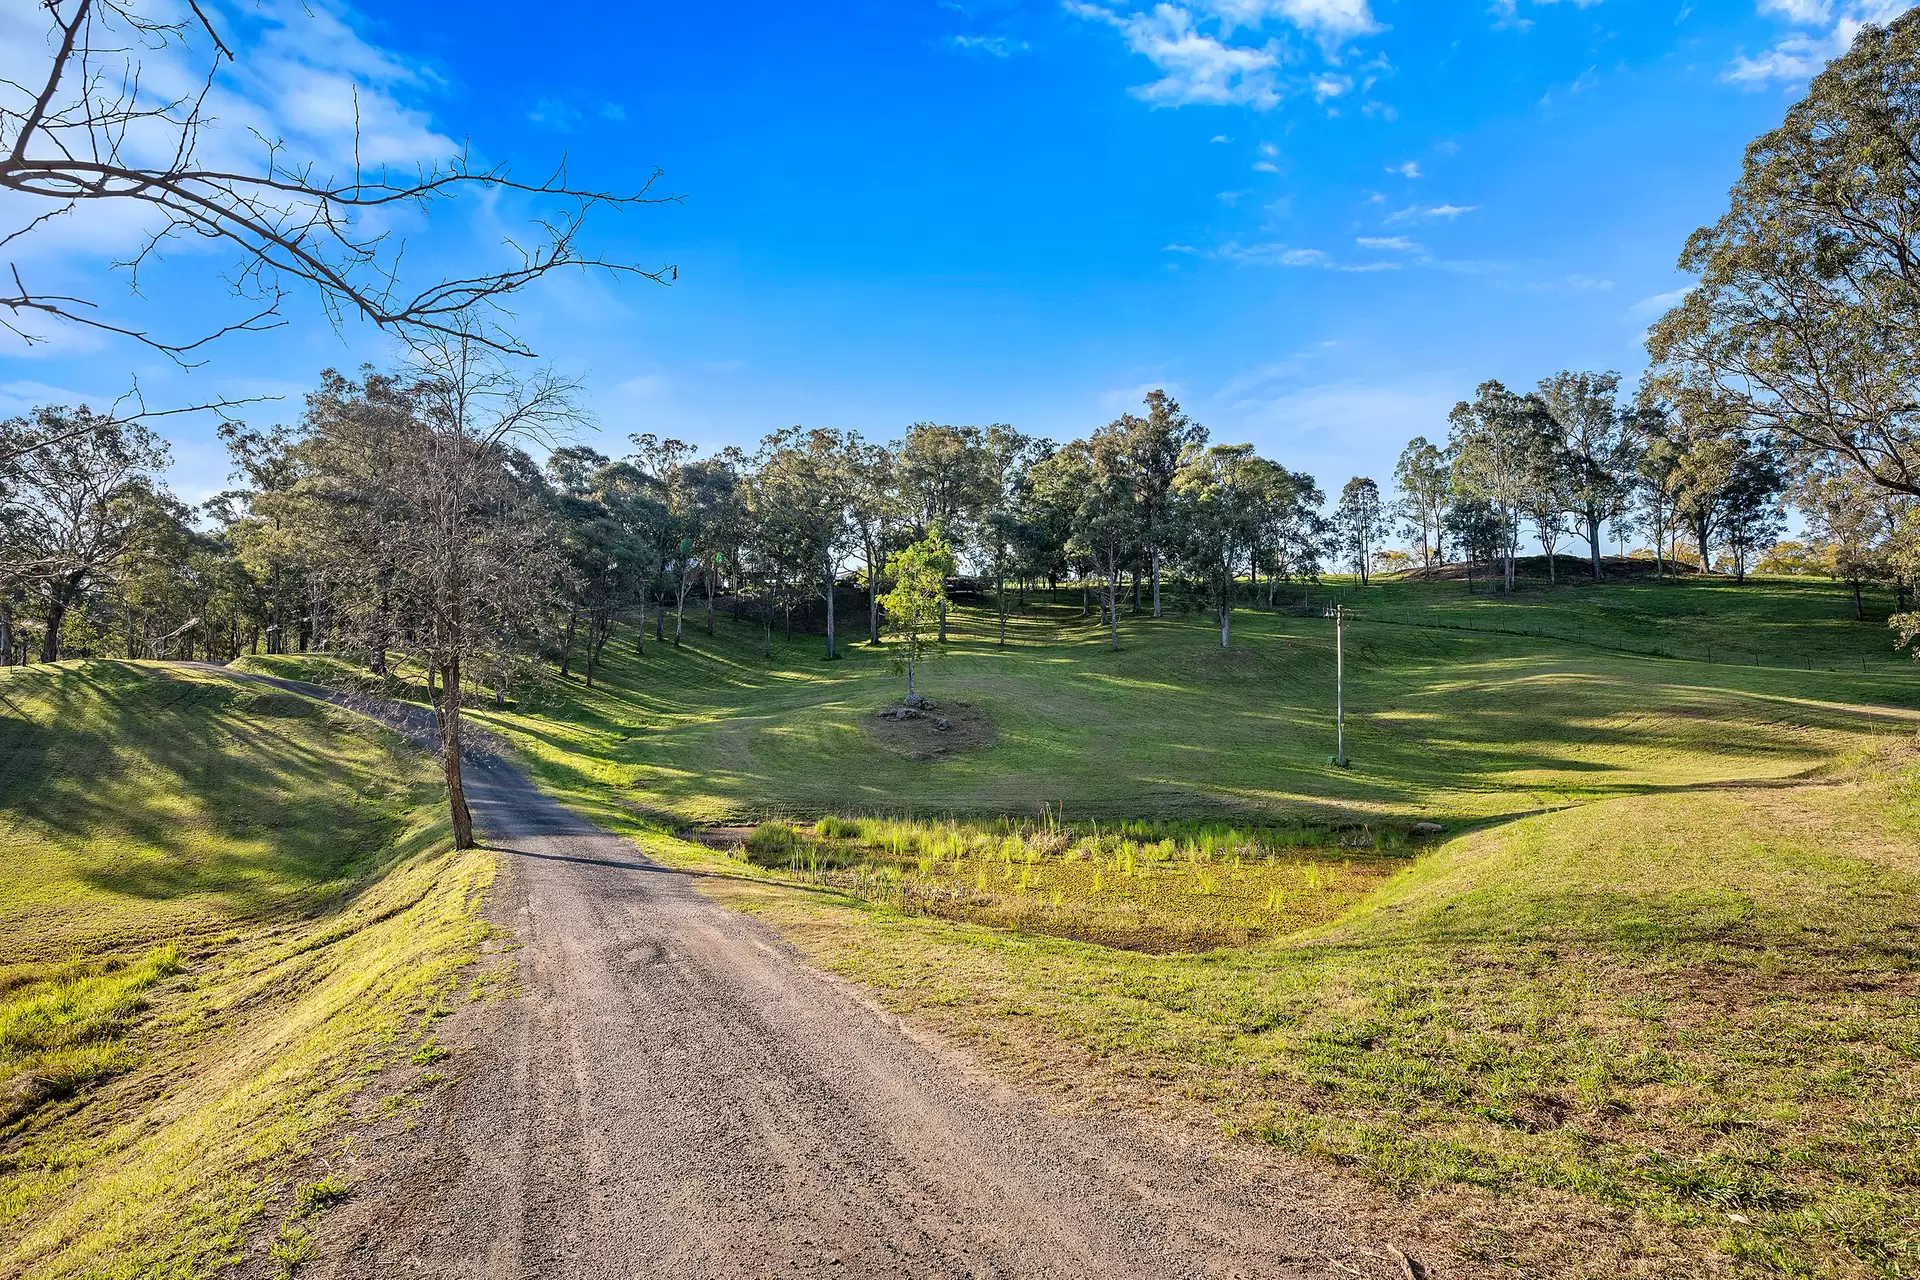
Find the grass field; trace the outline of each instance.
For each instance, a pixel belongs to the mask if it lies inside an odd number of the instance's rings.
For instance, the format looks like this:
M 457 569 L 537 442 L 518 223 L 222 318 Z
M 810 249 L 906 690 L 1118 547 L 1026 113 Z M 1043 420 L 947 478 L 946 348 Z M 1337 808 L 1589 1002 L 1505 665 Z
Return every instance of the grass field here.
M 339 1191 L 324 1180 L 298 1189 L 289 1181 L 325 1154 L 327 1137 L 375 1066 L 410 1053 L 482 936 L 475 910 L 493 869 L 486 856 L 450 854 L 431 770 L 371 724 L 298 697 L 255 690 L 223 677 L 139 663 L 74 662 L 0 672 L 0 839 L 8 869 L 0 888 L 0 1276 L 204 1276 L 242 1255 L 250 1237 L 274 1237 L 270 1214 L 294 1206 L 272 1246 L 282 1264 L 302 1256 L 305 1214 Z
M 1913 1276 L 1920 1267 L 1920 861 L 1913 748 L 1920 679 L 1827 583 L 1685 583 L 1530 589 L 1511 601 L 1469 595 L 1458 582 L 1333 589 L 1361 605 L 1348 645 L 1350 770 L 1331 766 L 1331 628 L 1321 617 L 1242 612 L 1226 655 L 1201 616 L 1125 621 L 1118 654 L 1074 607 L 1031 608 L 999 649 L 983 613 L 959 609 L 949 655 L 921 683 L 946 712 L 984 724 L 953 751 L 920 750 L 872 715 L 901 692 L 882 658 L 860 650 L 828 665 L 814 636 L 763 653 L 759 628 L 722 621 L 717 638 L 610 652 L 603 687 L 545 690 L 480 718 L 515 745 L 545 787 L 672 861 L 715 872 L 709 890 L 770 920 L 827 966 L 869 984 L 893 1007 L 1074 1098 L 1115 1099 L 1213 1122 L 1256 1146 L 1342 1165 L 1403 1196 L 1428 1236 L 1467 1258 L 1532 1274 Z M 1320 915 L 1285 908 L 1324 849 L 1205 865 L 1150 832 L 1132 841 L 1149 874 L 1128 873 L 1112 835 L 1123 821 L 1239 831 L 1401 834 L 1425 820 L 1445 830 L 1426 845 L 1365 850 L 1364 876 L 1325 880 Z M 827 819 L 743 852 L 707 848 L 669 834 L 701 821 Z M 1737 638 L 1822 657 L 1813 670 L 1722 661 Z M 1713 663 L 1642 656 L 1660 645 L 1716 649 Z M 310 658 L 269 664 L 338 680 L 338 665 Z M 1066 842 L 1034 853 L 1027 835 L 1044 823 Z

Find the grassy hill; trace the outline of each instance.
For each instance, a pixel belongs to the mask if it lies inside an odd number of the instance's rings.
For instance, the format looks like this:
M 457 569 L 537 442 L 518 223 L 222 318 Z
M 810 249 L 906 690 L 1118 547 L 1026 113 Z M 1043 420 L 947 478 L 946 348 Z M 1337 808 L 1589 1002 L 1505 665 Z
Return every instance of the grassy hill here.
M 0 840 L 8 873 L 0 881 L 0 1276 L 204 1276 L 238 1255 L 290 1193 L 311 1152 L 379 1063 L 405 1059 L 481 934 L 475 908 L 492 870 L 487 858 L 449 853 L 433 773 L 394 739 L 353 716 L 223 677 L 144 664 L 93 661 L 0 670 Z M 304 1233 L 296 1216 L 274 1242 L 283 1259 L 298 1258 Z
M 713 639 L 692 625 L 682 649 L 649 640 L 642 657 L 626 632 L 609 649 L 597 689 L 570 684 L 532 696 L 521 714 L 478 713 L 525 752 L 545 781 L 583 803 L 620 802 L 691 822 L 834 812 L 1032 814 L 1065 806 L 1068 818 L 1271 816 L 1309 812 L 1457 824 L 1594 799 L 1717 782 L 1793 776 L 1876 733 L 1911 732 L 1920 703 L 1920 672 L 1910 660 L 1889 663 L 1890 633 L 1881 624 L 1851 622 L 1851 603 L 1833 586 L 1791 582 L 1735 588 L 1693 583 L 1564 588 L 1497 602 L 1452 583 L 1330 589 L 1363 608 L 1347 637 L 1349 770 L 1334 768 L 1332 624 L 1322 617 L 1241 611 L 1232 650 L 1222 651 L 1206 618 L 1127 619 L 1119 653 L 1076 607 L 1035 605 L 1011 624 L 1006 648 L 997 646 L 990 614 L 957 609 L 947 657 L 926 667 L 922 687 L 939 702 L 963 702 L 990 721 L 993 745 L 923 762 L 875 734 L 873 713 L 903 691 L 885 656 L 851 643 L 842 662 L 823 662 L 819 637 L 775 638 L 767 657 L 759 625 L 720 618 Z M 1789 650 L 1820 648 L 1840 671 L 1662 659 L 1626 652 L 1653 634 L 1686 651 L 1714 638 L 1768 633 Z M 275 670 L 330 678 L 325 660 L 252 659 Z
M 954 640 L 922 680 L 945 714 L 972 718 L 964 744 L 941 755 L 872 715 L 901 692 L 884 659 L 860 649 L 829 665 L 811 636 L 763 652 L 760 629 L 722 619 L 716 638 L 610 651 L 602 687 L 549 690 L 482 718 L 519 747 L 545 786 L 666 858 L 711 871 L 708 890 L 770 919 L 823 964 L 873 986 L 890 1005 L 1065 1093 L 1206 1118 L 1251 1143 L 1348 1167 L 1405 1196 L 1429 1239 L 1482 1266 L 1556 1275 L 1915 1275 L 1920 1264 L 1920 854 L 1914 738 L 1920 681 L 1879 620 L 1853 621 L 1850 599 L 1827 583 L 1686 583 L 1532 588 L 1511 601 L 1469 594 L 1462 583 L 1329 587 L 1362 610 L 1348 634 L 1350 770 L 1331 766 L 1331 627 L 1321 616 L 1242 612 L 1227 654 L 1202 616 L 1125 620 L 1118 654 L 1075 608 L 1034 606 L 1001 649 L 982 611 L 956 610 Z M 886 813 L 909 820 L 764 829 L 740 850 L 705 848 L 668 834 L 691 821 Z M 1421 819 L 1442 822 L 1444 838 L 1412 846 L 1402 837 Z M 271 664 L 341 679 L 337 664 L 311 659 Z M 1751 662 L 1772 653 L 1814 655 L 1813 667 Z

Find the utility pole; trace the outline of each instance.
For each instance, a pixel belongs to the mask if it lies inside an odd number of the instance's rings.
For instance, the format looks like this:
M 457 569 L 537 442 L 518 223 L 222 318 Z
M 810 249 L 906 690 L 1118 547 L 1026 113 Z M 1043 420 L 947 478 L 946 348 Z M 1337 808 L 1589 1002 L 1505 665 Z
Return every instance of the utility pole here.
M 1345 768 L 1348 764 L 1345 748 L 1344 733 L 1344 631 L 1345 605 L 1335 603 L 1326 611 L 1335 620 L 1336 640 L 1336 754 L 1334 762 L 1338 767 Z

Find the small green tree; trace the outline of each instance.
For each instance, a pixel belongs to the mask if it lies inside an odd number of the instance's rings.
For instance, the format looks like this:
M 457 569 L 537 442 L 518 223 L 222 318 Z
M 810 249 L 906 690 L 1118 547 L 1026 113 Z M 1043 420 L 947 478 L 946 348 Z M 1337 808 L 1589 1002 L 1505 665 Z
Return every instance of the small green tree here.
M 903 665 L 907 679 L 907 699 L 916 697 L 915 670 L 932 636 L 939 631 L 947 600 L 946 579 L 956 568 L 950 545 L 936 532 L 888 556 L 886 572 L 893 584 L 881 602 L 896 638 L 895 645 L 896 662 Z

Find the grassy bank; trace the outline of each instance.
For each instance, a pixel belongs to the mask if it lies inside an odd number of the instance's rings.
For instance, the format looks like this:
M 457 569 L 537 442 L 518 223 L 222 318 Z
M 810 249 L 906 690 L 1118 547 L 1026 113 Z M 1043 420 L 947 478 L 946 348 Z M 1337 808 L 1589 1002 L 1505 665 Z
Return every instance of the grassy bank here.
M 201 1276 L 238 1257 L 295 1195 L 291 1181 L 327 1154 L 316 1148 L 377 1066 L 410 1055 L 483 935 L 476 913 L 492 861 L 449 852 L 432 774 L 392 737 L 345 713 L 213 675 L 127 662 L 78 662 L 0 672 L 0 840 L 9 868 L 0 888 L 0 1274 L 9 1276 Z M 303 1231 L 292 1226 L 274 1244 L 284 1261 L 299 1257 Z

